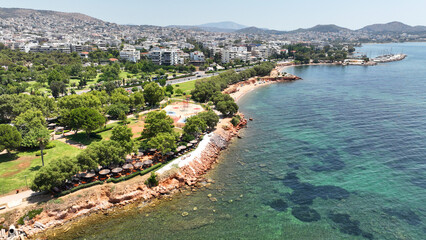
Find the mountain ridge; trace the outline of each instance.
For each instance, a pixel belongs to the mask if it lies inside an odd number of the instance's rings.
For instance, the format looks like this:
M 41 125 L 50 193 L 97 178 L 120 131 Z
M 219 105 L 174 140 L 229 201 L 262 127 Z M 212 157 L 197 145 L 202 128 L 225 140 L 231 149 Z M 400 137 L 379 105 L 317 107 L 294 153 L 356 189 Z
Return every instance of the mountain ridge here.
M 73 12 L 69 13 L 68 12 L 64 12 L 49 10 L 28 9 L 26 8 L 1 8 L 0 6 L 0 18 L 4 18 L 4 19 L 8 18 L 25 17 L 29 17 L 38 14 L 46 15 L 55 16 L 61 17 L 69 19 L 75 19 L 84 21 L 97 22 L 103 22 L 107 23 L 108 22 L 85 14 Z
M 396 34 L 409 33 L 413 34 L 418 33 L 426 33 L 426 26 L 412 26 L 396 21 L 385 23 L 374 24 L 368 25 L 360 29 L 353 30 L 333 24 L 319 25 L 309 28 L 301 28 L 290 31 L 283 31 L 270 29 L 260 28 L 253 26 L 247 26 L 230 21 L 223 21 L 221 22 L 215 22 L 196 25 L 171 25 L 166 27 L 170 27 L 200 31 L 215 32 L 251 34 L 280 34 L 293 33 L 316 32 L 324 33 L 349 32 L 355 32 L 362 31 L 377 34 Z M 70 20 L 76 20 L 99 23 L 116 24 L 80 13 L 72 13 L 49 10 L 44 10 L 21 8 L 0 8 L 0 18 L 31 17 L 36 17 L 41 15 L 61 17 Z M 140 27 L 145 25 L 136 25 Z

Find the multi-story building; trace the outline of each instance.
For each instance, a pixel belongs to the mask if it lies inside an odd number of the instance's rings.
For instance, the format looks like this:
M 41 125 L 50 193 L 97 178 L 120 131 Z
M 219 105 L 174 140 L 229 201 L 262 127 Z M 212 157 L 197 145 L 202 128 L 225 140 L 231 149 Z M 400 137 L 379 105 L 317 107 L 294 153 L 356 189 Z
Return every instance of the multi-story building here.
M 199 62 L 203 62 L 205 61 L 205 57 L 203 52 L 197 51 L 195 51 L 190 53 L 190 60 L 192 61 Z
M 136 62 L 140 60 L 140 51 L 136 50 L 135 47 L 128 45 L 126 45 L 120 52 L 120 58 L 127 61 Z
M 153 50 L 149 52 L 149 57 L 154 64 L 161 65 L 175 65 L 182 64 L 183 61 L 177 49 L 158 49 L 158 48 Z

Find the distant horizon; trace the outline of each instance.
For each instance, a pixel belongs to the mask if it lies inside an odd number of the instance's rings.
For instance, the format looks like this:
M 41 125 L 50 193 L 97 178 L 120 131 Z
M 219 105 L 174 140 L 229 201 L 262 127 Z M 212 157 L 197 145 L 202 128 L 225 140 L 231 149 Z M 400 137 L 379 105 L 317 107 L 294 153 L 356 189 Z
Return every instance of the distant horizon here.
M 208 23 L 227 22 L 232 22 L 250 27 L 265 28 L 273 30 L 286 31 L 296 30 L 300 28 L 310 28 L 317 25 L 335 25 L 353 30 L 357 30 L 371 24 L 383 24 L 391 22 L 400 22 L 412 26 L 426 26 L 426 21 L 422 16 L 422 9 L 426 8 L 426 3 L 418 3 L 413 0 L 408 0 L 403 5 L 395 0 L 386 1 L 386 9 L 383 9 L 383 4 L 371 3 L 371 1 L 361 0 L 355 5 L 340 2 L 333 0 L 325 0 L 320 3 L 311 3 L 307 0 L 301 0 L 297 3 L 283 3 L 276 0 L 272 0 L 267 4 L 260 4 L 254 0 L 227 2 L 220 0 L 214 5 L 192 0 L 187 0 L 185 4 L 180 4 L 170 0 L 164 0 L 161 6 L 168 6 L 160 9 L 158 2 L 149 0 L 142 3 L 135 0 L 125 0 L 119 5 L 110 0 L 94 0 L 89 2 L 81 0 L 77 0 L 58 3 L 45 0 L 32 1 L 28 0 L 3 0 L 0 7 L 5 8 L 24 8 L 38 10 L 48 10 L 71 13 L 81 13 L 105 21 L 125 25 L 151 25 L 164 27 L 172 25 L 197 26 Z M 181 14 L 186 11 L 192 15 L 188 18 L 188 14 Z M 406 4 L 413 1 L 413 5 Z M 207 12 L 217 14 L 206 14 Z M 306 8 L 301 9 L 301 5 Z M 350 8 L 350 12 L 346 11 Z

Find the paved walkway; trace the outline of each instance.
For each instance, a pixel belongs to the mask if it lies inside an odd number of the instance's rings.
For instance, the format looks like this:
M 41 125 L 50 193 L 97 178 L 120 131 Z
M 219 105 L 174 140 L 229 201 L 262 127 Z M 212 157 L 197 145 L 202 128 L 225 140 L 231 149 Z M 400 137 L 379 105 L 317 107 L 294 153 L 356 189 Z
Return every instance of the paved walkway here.
M 25 199 L 37 193 L 30 190 L 26 190 L 28 191 L 24 191 L 17 194 L 9 195 L 1 197 L 0 198 L 0 206 L 8 204 L 8 205 L 12 205 L 7 207 L 11 208 L 17 206 L 16 203 L 21 202 Z

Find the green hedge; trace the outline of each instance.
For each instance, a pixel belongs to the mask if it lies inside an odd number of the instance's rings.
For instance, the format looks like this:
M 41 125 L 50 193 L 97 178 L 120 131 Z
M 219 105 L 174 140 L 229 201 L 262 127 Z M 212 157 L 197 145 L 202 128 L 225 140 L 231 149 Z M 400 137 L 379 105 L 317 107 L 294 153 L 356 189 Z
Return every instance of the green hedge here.
M 96 133 L 94 134 L 99 133 L 100 133 L 111 130 L 111 128 L 112 130 L 114 126 L 106 126 L 108 127 L 98 129 L 92 132 L 92 133 Z
M 111 178 L 107 180 L 107 183 L 114 182 L 112 183 L 116 183 L 128 180 L 134 177 L 138 176 L 142 176 L 162 166 L 162 163 L 159 163 L 149 168 L 142 171 L 133 173 L 127 176 L 125 176 L 118 178 Z
M 55 197 L 59 197 L 72 193 L 81 189 L 87 188 L 90 187 L 97 185 L 101 185 L 105 182 L 101 181 L 95 181 L 97 182 L 93 182 L 85 184 L 80 185 L 76 187 L 62 192 L 55 196 Z

